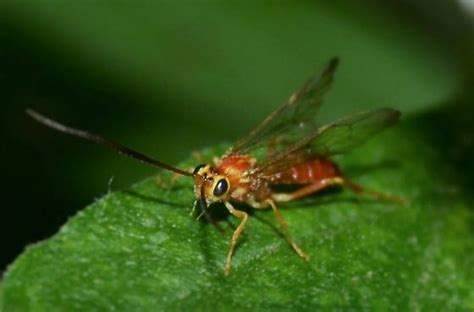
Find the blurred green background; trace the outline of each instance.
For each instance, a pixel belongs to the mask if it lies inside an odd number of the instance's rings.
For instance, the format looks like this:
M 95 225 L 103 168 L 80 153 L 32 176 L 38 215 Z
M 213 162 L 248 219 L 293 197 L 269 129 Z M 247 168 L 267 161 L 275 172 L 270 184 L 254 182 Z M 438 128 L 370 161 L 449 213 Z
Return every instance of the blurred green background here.
M 30 107 L 71 125 L 96 132 L 175 165 L 195 150 L 223 142 L 232 142 L 244 134 L 283 101 L 314 71 L 336 54 L 342 61 L 321 117 L 324 121 L 351 112 L 373 107 L 390 106 L 402 110 L 405 116 L 440 106 L 460 96 L 469 96 L 473 79 L 473 51 L 472 10 L 461 4 L 469 1 L 297 1 L 248 2 L 188 1 L 83 1 L 79 2 L 41 1 L 6 1 L 0 3 L 0 70 L 2 203 L 0 211 L 0 272 L 30 243 L 49 237 L 73 214 L 111 189 L 120 189 L 153 174 L 155 170 L 113 154 L 101 148 L 45 129 L 23 115 L 24 108 Z

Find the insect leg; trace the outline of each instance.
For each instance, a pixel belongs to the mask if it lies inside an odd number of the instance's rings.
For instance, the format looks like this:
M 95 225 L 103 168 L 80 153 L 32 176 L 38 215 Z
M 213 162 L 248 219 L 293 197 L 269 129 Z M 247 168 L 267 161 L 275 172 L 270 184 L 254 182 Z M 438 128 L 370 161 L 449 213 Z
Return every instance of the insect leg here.
M 277 193 L 272 195 L 272 198 L 276 201 L 289 201 L 297 199 L 311 194 L 321 190 L 328 187 L 336 185 L 345 185 L 346 180 L 341 177 L 334 177 L 332 178 L 323 179 L 303 187 L 291 193 Z
M 238 227 L 237 228 L 234 232 L 232 236 L 229 250 L 227 255 L 224 272 L 226 276 L 230 274 L 231 268 L 231 264 L 232 258 L 236 244 L 243 230 L 248 219 L 248 215 L 246 212 L 235 209 L 230 203 L 231 202 L 225 202 L 225 205 L 229 212 L 236 217 L 242 220 Z
M 310 255 L 309 255 L 302 250 L 296 243 L 293 239 L 290 233 L 289 228 L 287 223 L 276 206 L 273 200 L 269 199 L 265 201 L 271 206 L 271 207 L 277 220 L 280 225 L 281 229 L 290 245 L 300 257 L 304 259 L 305 261 L 309 261 L 310 257 Z
M 296 243 L 293 239 L 290 233 L 289 228 L 287 223 L 281 214 L 279 210 L 272 199 L 268 199 L 260 203 L 256 202 L 250 203 L 253 207 L 258 209 L 262 209 L 266 208 L 270 206 L 271 207 L 283 233 L 289 244 L 295 251 L 298 255 L 306 261 L 310 260 L 310 256 L 301 249 Z
M 303 187 L 291 193 L 277 193 L 272 195 L 272 198 L 276 201 L 289 201 L 304 197 L 328 187 L 338 185 L 346 187 L 358 194 L 368 194 L 384 200 L 388 200 L 399 204 L 406 205 L 407 201 L 403 198 L 395 196 L 395 195 L 378 191 L 367 189 L 360 185 L 353 182 L 342 177 L 332 177 L 334 178 L 329 178 L 318 181 Z
M 360 194 L 361 194 L 365 193 L 380 199 L 394 202 L 398 204 L 405 205 L 409 204 L 408 203 L 408 202 L 405 198 L 399 197 L 395 195 L 381 191 L 368 189 L 358 184 L 346 179 L 344 179 L 344 186 L 346 186 L 354 192 Z
M 172 172 L 170 177 L 165 179 L 159 175 L 155 177 L 155 183 L 158 188 L 166 188 L 173 187 L 177 182 L 183 175 L 177 174 L 179 173 Z M 190 168 L 186 168 L 187 171 L 192 172 L 194 168 L 192 167 L 188 167 Z M 194 155 L 193 158 L 195 158 Z

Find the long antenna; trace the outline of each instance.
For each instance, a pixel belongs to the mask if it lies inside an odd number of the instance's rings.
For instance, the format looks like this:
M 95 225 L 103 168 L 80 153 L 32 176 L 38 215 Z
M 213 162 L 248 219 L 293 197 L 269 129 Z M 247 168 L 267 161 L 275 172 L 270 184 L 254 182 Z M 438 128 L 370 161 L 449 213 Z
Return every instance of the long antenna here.
M 193 176 L 192 173 L 179 169 L 154 159 L 121 144 L 105 139 L 98 135 L 82 130 L 69 127 L 51 119 L 31 109 L 26 109 L 25 113 L 38 122 L 57 131 L 77 137 L 109 148 L 121 154 L 139 161 L 140 162 L 156 167 L 168 170 L 184 176 Z

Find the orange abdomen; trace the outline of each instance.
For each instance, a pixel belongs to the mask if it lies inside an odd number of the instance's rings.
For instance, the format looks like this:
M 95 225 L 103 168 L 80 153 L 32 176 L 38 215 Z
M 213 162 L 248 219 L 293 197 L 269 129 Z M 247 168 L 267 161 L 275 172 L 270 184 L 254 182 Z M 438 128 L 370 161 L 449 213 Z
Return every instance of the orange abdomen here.
M 272 183 L 277 184 L 305 184 L 310 183 L 324 179 L 338 176 L 342 175 L 338 168 L 334 163 L 329 160 L 325 159 L 314 159 L 306 162 L 295 165 L 284 171 L 273 174 L 270 179 Z

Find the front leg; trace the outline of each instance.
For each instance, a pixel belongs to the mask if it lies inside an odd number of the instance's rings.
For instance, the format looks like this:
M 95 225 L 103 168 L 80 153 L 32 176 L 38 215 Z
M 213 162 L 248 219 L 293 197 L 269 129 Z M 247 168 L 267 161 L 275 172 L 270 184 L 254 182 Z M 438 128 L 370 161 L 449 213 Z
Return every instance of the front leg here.
M 229 250 L 227 256 L 224 272 L 226 276 L 230 274 L 231 268 L 231 264 L 232 258 L 236 244 L 240 236 L 244 229 L 246 223 L 248 219 L 248 215 L 246 212 L 235 209 L 230 203 L 231 202 L 226 202 L 224 203 L 229 212 L 236 217 L 242 220 L 241 222 L 234 232 L 232 236 Z
M 155 179 L 155 183 L 157 187 L 161 188 L 165 188 L 172 187 L 183 175 L 173 172 L 172 171 L 170 179 L 164 180 L 159 174 Z M 201 163 L 204 161 L 204 157 L 201 151 L 192 151 L 191 156 L 193 160 L 197 163 Z M 193 167 L 189 167 L 185 170 L 192 173 L 195 168 Z

